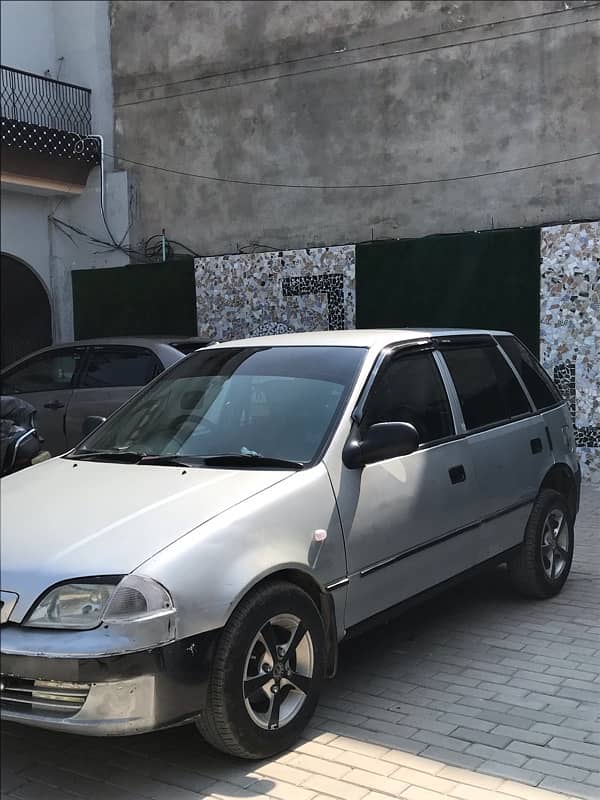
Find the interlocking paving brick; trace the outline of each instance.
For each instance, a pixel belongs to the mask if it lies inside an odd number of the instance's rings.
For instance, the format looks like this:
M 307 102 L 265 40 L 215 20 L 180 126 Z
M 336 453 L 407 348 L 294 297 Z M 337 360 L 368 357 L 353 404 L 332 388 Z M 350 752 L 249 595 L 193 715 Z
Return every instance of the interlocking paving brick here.
M 513 596 L 500 569 L 467 583 L 408 615 L 341 647 L 339 676 L 327 685 L 321 705 L 298 745 L 282 755 L 256 764 L 228 758 L 203 744 L 192 726 L 123 740 L 92 740 L 5 724 L 2 734 L 2 800 L 282 800 L 443 800 L 512 800 L 600 800 L 600 538 L 596 529 L 600 513 L 600 491 L 584 488 L 572 575 L 559 597 L 534 603 Z

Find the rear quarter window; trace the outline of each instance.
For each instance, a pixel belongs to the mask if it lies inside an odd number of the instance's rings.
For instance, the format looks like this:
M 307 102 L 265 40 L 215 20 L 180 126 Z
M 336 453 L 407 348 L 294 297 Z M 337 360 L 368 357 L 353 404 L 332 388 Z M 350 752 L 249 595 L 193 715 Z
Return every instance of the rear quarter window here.
M 537 409 L 541 410 L 555 405 L 563 400 L 559 391 L 550 378 L 529 350 L 514 336 L 498 336 L 497 341 L 508 356 L 522 379 Z

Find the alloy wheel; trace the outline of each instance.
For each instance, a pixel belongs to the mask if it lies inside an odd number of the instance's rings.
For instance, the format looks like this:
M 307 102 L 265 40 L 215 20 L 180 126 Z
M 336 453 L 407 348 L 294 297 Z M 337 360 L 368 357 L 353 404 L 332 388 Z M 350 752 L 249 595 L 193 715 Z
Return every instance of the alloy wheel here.
M 542 529 L 541 548 L 542 564 L 546 577 L 551 580 L 555 580 L 560 577 L 567 565 L 569 557 L 569 531 L 565 513 L 560 509 L 552 509 L 547 515 Z
M 269 619 L 253 640 L 246 659 L 242 684 L 244 700 L 249 715 L 258 726 L 266 730 L 276 730 L 286 725 L 294 719 L 302 707 L 310 691 L 314 670 L 314 648 L 311 636 L 301 619 L 292 614 L 281 614 Z

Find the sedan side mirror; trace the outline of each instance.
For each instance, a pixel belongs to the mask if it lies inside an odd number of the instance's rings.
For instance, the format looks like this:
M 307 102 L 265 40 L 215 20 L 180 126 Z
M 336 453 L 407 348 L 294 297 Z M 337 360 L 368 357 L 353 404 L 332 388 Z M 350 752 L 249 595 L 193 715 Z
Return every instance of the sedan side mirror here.
M 84 438 L 91 434 L 94 430 L 106 421 L 106 417 L 98 416 L 88 416 L 84 421 L 82 425 L 82 438 Z
M 351 469 L 357 469 L 369 464 L 410 454 L 418 449 L 419 443 L 419 435 L 416 429 L 412 424 L 404 422 L 386 422 L 384 423 L 377 423 L 368 428 L 363 439 L 358 435 L 351 436 L 344 448 L 342 457 L 345 466 Z

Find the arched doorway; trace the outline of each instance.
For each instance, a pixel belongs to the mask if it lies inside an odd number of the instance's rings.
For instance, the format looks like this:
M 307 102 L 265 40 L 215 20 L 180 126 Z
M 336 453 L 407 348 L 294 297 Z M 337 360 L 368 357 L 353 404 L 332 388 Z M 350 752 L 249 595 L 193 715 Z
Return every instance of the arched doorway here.
M 52 343 L 51 307 L 45 286 L 33 270 L 21 261 L 3 252 L 0 256 L 0 295 L 1 299 L 0 312 L 0 365 L 4 367 L 29 353 Z

